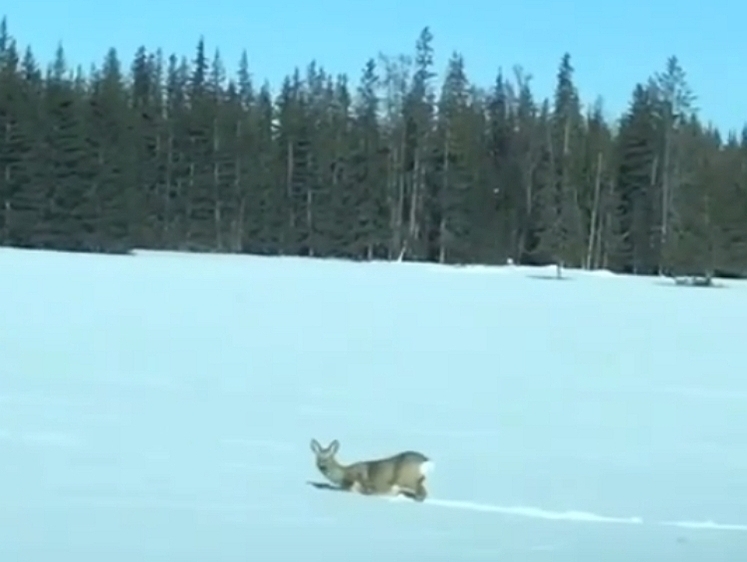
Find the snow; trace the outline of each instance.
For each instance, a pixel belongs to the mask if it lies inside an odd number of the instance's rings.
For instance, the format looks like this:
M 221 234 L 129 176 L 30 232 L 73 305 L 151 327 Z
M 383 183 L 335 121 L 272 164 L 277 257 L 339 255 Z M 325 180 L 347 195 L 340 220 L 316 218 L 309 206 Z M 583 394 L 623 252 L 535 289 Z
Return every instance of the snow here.
M 337 560 L 696 561 L 742 561 L 747 550 L 747 379 L 743 365 L 747 284 L 731 280 L 713 290 L 676 287 L 672 280 L 566 271 L 564 281 L 551 280 L 555 272 L 512 266 L 493 268 L 143 252 L 130 256 L 101 256 L 0 249 L 0 560 L 141 561 Z M 316 489 L 307 482 L 322 482 L 309 445 L 313 437 L 325 445 L 338 438 L 341 463 L 380 457 L 411 448 L 426 453 L 435 463 L 425 503 Z

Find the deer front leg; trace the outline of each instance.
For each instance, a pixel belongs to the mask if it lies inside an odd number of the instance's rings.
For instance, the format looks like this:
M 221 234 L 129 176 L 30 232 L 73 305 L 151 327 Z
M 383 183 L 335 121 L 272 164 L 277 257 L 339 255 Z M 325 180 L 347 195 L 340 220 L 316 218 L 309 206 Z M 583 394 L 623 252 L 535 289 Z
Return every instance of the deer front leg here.
M 371 495 L 375 493 L 374 487 L 369 483 L 365 481 L 360 480 L 358 483 L 358 490 L 361 494 L 366 495 Z
M 352 477 L 347 476 L 342 479 L 339 486 L 342 490 L 347 491 L 354 491 L 354 487 L 358 484 L 356 479 Z

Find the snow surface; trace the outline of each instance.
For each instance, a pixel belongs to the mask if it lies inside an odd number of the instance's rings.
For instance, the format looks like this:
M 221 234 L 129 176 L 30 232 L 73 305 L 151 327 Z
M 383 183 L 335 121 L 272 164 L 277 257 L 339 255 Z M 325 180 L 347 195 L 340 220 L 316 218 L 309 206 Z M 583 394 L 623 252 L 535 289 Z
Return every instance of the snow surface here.
M 552 280 L 554 269 L 466 267 L 143 252 L 114 257 L 2 249 L 0 253 L 0 560 L 5 561 L 349 561 L 501 560 L 506 561 L 744 561 L 747 557 L 747 374 L 744 357 L 747 329 L 747 285 L 735 281 L 713 289 L 678 287 L 666 279 L 568 272 L 566 281 Z M 407 449 L 421 450 L 436 462 L 425 503 L 318 490 L 307 483 L 321 480 L 309 444 L 312 437 L 324 444 L 339 438 L 341 462 L 379 457 Z

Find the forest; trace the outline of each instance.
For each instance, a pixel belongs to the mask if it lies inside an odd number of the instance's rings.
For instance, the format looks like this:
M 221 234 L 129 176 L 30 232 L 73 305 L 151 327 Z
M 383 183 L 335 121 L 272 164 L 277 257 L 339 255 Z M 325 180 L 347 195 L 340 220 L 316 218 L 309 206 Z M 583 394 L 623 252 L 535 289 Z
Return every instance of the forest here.
M 139 49 L 127 67 L 112 47 L 92 69 L 70 68 L 61 44 L 48 68 L 41 69 L 30 46 L 20 50 L 4 19 L 0 28 L 0 244 L 14 247 L 118 253 L 142 249 L 330 257 L 359 260 L 401 260 L 464 264 L 556 264 L 559 268 L 603 268 L 624 273 L 740 277 L 747 274 L 747 131 L 720 131 L 700 121 L 686 74 L 675 55 L 662 62 L 661 71 L 631 86 L 628 109 L 614 121 L 604 118 L 601 98 L 590 104 L 579 99 L 570 53 L 560 54 L 553 98 L 541 100 L 533 94 L 530 74 L 519 66 L 497 71 L 494 83 L 480 86 L 469 81 L 461 54 L 452 53 L 438 83 L 433 61 L 434 38 L 428 26 L 414 40 L 412 53 L 395 56 L 377 55 L 362 63 L 360 76 L 331 75 L 315 60 L 287 75 L 275 93 L 253 76 L 244 52 L 235 75 L 228 77 L 219 50 L 207 52 L 202 38 L 191 56 Z

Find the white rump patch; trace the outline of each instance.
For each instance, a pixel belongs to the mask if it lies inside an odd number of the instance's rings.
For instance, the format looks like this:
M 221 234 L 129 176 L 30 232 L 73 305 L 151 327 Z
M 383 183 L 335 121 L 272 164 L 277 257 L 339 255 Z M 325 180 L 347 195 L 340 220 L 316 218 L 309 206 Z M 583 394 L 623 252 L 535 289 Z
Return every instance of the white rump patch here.
M 425 462 L 420 465 L 420 471 L 423 476 L 427 476 L 429 474 L 434 470 L 435 466 L 433 462 L 429 460 Z

